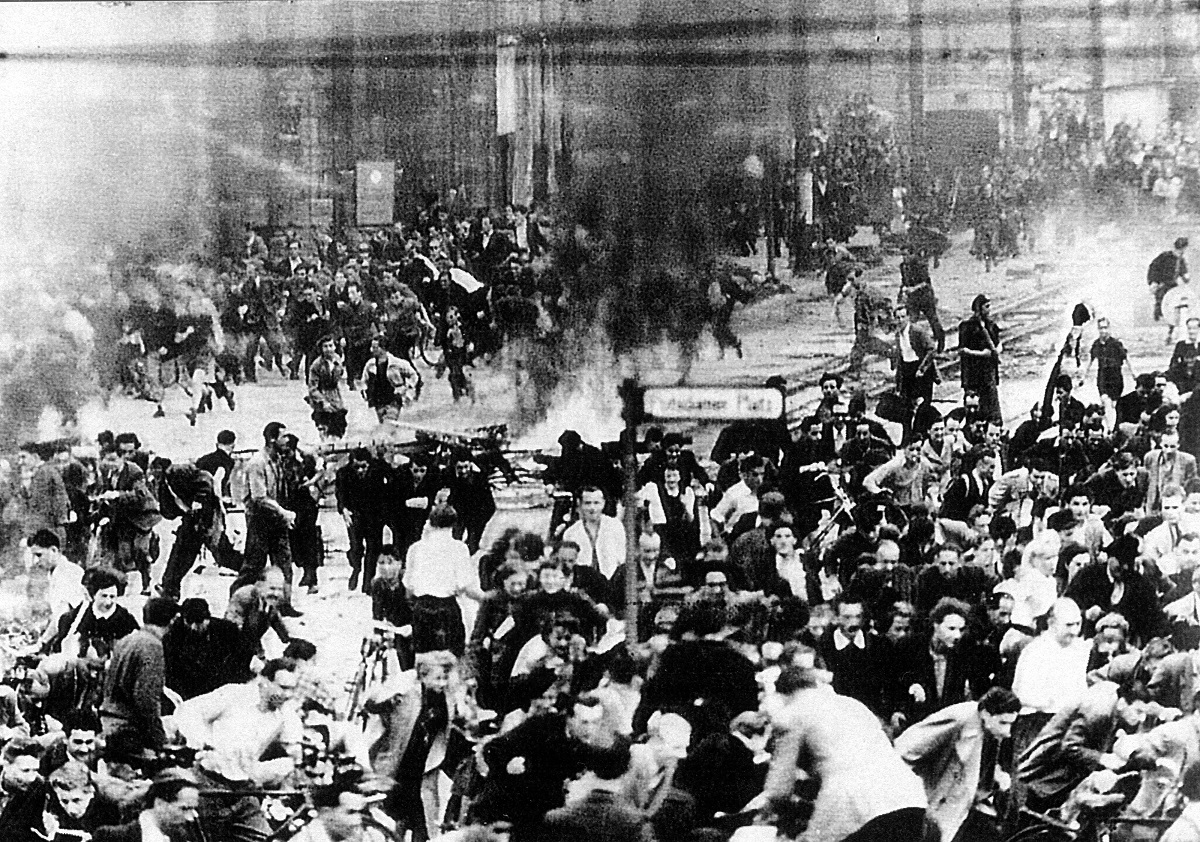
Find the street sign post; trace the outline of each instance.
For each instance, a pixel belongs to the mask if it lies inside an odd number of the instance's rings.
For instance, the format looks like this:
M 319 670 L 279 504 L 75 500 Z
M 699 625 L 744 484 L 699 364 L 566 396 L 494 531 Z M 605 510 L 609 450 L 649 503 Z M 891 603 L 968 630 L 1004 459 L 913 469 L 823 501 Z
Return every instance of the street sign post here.
M 627 645 L 634 646 L 638 639 L 638 590 L 637 579 L 639 551 L 637 513 L 638 505 L 636 475 L 638 467 L 636 451 L 637 425 L 646 420 L 666 420 L 721 421 L 781 419 L 785 416 L 785 394 L 783 388 L 763 387 L 719 387 L 697 386 L 643 387 L 630 378 L 620 388 L 625 426 L 622 451 L 624 524 L 626 535 L 626 556 L 625 579 L 626 601 L 625 620 Z
M 644 415 L 657 419 L 724 420 L 772 419 L 782 417 L 784 410 L 784 398 L 782 390 L 766 387 L 648 387 L 644 389 L 642 399 Z

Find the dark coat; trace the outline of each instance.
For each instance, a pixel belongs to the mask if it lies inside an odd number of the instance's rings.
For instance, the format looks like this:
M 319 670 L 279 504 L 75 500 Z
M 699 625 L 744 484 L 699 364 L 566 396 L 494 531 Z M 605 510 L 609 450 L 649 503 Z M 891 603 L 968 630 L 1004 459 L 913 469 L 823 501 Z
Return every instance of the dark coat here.
M 621 800 L 617 794 L 601 790 L 593 790 L 580 803 L 550 811 L 545 817 L 542 831 L 537 837 L 548 842 L 652 842 L 654 835 L 644 813 L 633 806 Z
M 1083 698 L 1071 704 L 1053 717 L 1018 761 L 1017 771 L 1020 778 L 1040 799 L 1062 799 L 1090 773 L 1101 768 L 1100 757 L 1111 749 L 1116 732 L 1116 689 L 1111 683 L 1101 683 L 1090 688 Z
M 700 741 L 680 763 L 675 776 L 675 785 L 691 794 L 696 800 L 699 820 L 709 820 L 718 812 L 733 814 L 740 812 L 746 804 L 763 790 L 768 767 L 766 763 L 755 763 L 754 755 L 746 745 L 731 733 L 711 734 Z
M 840 650 L 836 648 L 833 633 L 836 628 L 830 627 L 818 642 L 818 654 L 833 675 L 832 687 L 836 693 L 854 698 L 873 711 L 878 712 L 882 705 L 883 687 L 876 641 L 871 635 L 865 635 L 865 648 L 859 649 L 852 645 Z
M 899 649 L 894 663 L 883 665 L 887 672 L 890 686 L 885 687 L 885 705 L 887 713 L 902 712 L 910 723 L 917 722 L 937 711 L 969 699 L 968 684 L 969 663 L 961 645 L 947 654 L 946 672 L 942 692 L 938 694 L 934 660 L 927 641 L 909 639 Z M 924 689 L 925 700 L 919 703 L 910 695 L 909 688 L 916 683 Z
M 660 709 L 679 713 L 687 718 L 696 711 L 698 701 L 714 702 L 723 705 L 729 718 L 744 711 L 756 710 L 758 706 L 758 688 L 753 664 L 729 644 L 718 640 L 678 641 L 670 645 L 663 654 L 657 671 L 644 686 L 640 703 L 634 718 L 634 732 L 643 732 L 652 713 Z
M 555 713 L 533 715 L 512 730 L 488 742 L 482 752 L 490 771 L 478 804 L 480 817 L 488 821 L 503 817 L 515 823 L 540 819 L 549 811 L 562 806 L 564 802 L 564 783 L 582 771 L 583 744 L 567 734 L 564 715 Z M 507 764 L 517 756 L 525 759 L 525 773 L 517 775 L 508 774 Z
M 1110 601 L 1115 585 L 1108 577 L 1107 562 L 1095 562 L 1087 566 L 1076 575 L 1067 588 L 1064 595 L 1075 600 L 1084 614 L 1093 606 L 1099 607 L 1103 613 L 1114 611 L 1122 615 L 1129 622 L 1132 639 L 1144 641 L 1159 631 L 1162 623 L 1162 616 L 1154 586 L 1136 571 L 1127 571 L 1123 597 L 1114 607 Z M 1085 620 L 1085 633 L 1091 634 L 1090 627 L 1095 625 Z

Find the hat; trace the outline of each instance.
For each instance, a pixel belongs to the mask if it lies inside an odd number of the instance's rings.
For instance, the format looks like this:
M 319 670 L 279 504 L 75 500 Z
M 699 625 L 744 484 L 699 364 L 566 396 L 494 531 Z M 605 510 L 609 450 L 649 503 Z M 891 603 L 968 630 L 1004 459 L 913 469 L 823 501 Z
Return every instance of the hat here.
M 579 433 L 573 430 L 566 430 L 556 439 L 561 446 L 569 443 L 576 444 L 582 443 L 582 438 Z
M 677 445 L 683 446 L 684 442 L 684 438 L 682 434 L 675 432 L 670 432 L 663 435 L 662 443 L 664 448 L 668 448 Z
M 990 298 L 984 294 L 979 294 L 972 300 L 971 307 L 972 312 L 979 312 L 984 304 L 990 303 Z
M 1103 548 L 1103 552 L 1111 558 L 1115 558 L 1123 564 L 1132 564 L 1136 562 L 1140 549 L 1140 543 L 1136 536 L 1128 534 L 1123 534 Z
M 184 622 L 190 624 L 197 624 L 211 618 L 211 614 L 208 602 L 202 598 L 195 597 L 184 600 L 180 607 L 179 615 Z

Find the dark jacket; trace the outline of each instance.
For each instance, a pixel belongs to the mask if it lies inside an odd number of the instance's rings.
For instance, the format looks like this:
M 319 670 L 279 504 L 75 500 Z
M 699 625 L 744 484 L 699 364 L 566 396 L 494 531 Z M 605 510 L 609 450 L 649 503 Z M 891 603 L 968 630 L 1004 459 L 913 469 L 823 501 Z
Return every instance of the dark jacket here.
M 719 733 L 703 738 L 680 763 L 675 776 L 675 785 L 688 792 L 696 799 L 699 820 L 710 819 L 718 812 L 733 814 L 740 812 L 746 804 L 763 790 L 768 766 L 765 762 L 756 764 L 753 752 L 740 740 L 731 733 Z
M 670 645 L 663 654 L 656 672 L 644 686 L 640 703 L 634 718 L 634 732 L 643 732 L 654 710 L 677 712 L 687 718 L 695 713 L 699 702 L 715 702 L 723 705 L 728 716 L 732 717 L 743 711 L 757 710 L 758 704 L 758 688 L 753 664 L 729 644 L 721 640 L 678 641 Z
M 1160 630 L 1162 619 L 1155 588 L 1137 571 L 1126 571 L 1124 595 L 1114 607 L 1110 600 L 1116 584 L 1108 577 L 1107 562 L 1094 562 L 1079 572 L 1068 586 L 1064 595 L 1075 600 L 1084 614 L 1093 606 L 1099 607 L 1103 613 L 1114 611 L 1124 616 L 1130 625 L 1131 637 L 1135 640 L 1145 641 Z M 1085 620 L 1085 633 L 1090 634 L 1094 623 Z
M 161 715 L 161 701 L 165 678 L 165 669 L 163 647 L 158 637 L 146 630 L 139 630 L 118 641 L 106 671 L 104 697 L 100 710 L 102 717 L 117 719 L 138 730 L 146 746 L 160 749 L 166 741 Z
M 853 645 L 837 650 L 834 638 L 835 627 L 830 627 L 818 642 L 818 653 L 827 668 L 833 675 L 832 687 L 836 693 L 854 698 L 876 713 L 881 709 L 883 697 L 883 686 L 876 641 L 872 636 L 864 633 L 865 647 L 861 649 Z
M 512 730 L 488 742 L 483 751 L 484 758 L 490 771 L 478 806 L 481 818 L 487 821 L 506 817 L 515 823 L 540 819 L 549 811 L 562 806 L 564 802 L 564 784 L 582 771 L 583 745 L 567 734 L 565 717 L 557 712 L 532 716 Z M 525 772 L 514 776 L 507 771 L 508 762 L 518 757 L 524 758 Z
M 238 664 L 241 644 L 239 630 L 235 624 L 222 618 L 211 618 L 204 632 L 198 633 L 177 622 L 168 630 L 163 639 L 166 686 L 178 693 L 186 700 L 212 691 L 225 684 L 241 680 Z
M 542 831 L 537 837 L 547 842 L 652 842 L 654 835 L 644 813 L 621 799 L 617 794 L 603 790 L 593 790 L 579 803 L 553 810 L 546 814 Z
M 1114 684 L 1103 682 L 1091 687 L 1083 697 L 1055 715 L 1019 759 L 1017 769 L 1019 777 L 1038 798 L 1062 802 L 1073 788 L 1092 772 L 1101 768 L 1100 757 L 1111 749 L 1116 732 L 1116 689 Z

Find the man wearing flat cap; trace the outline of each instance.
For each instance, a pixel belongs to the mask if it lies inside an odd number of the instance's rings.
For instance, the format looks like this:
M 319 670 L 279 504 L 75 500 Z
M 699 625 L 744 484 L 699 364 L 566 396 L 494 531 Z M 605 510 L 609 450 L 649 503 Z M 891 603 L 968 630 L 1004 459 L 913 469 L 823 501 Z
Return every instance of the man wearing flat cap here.
M 1162 619 L 1155 588 L 1137 569 L 1140 549 L 1138 537 L 1124 534 L 1104 548 L 1101 559 L 1088 565 L 1079 572 L 1067 588 L 1065 595 L 1075 600 L 1083 614 L 1085 636 L 1090 636 L 1096 622 L 1102 616 L 1111 612 L 1119 613 L 1129 622 L 1131 637 L 1134 641 L 1144 642 L 1158 632 Z
M 971 303 L 972 315 L 959 324 L 958 334 L 959 338 L 958 345 L 961 364 L 961 384 L 964 391 L 975 391 L 980 397 L 980 413 L 987 418 L 1002 421 L 998 392 L 999 373 L 999 355 L 1002 349 L 999 328 L 992 319 L 990 298 L 980 293 Z

